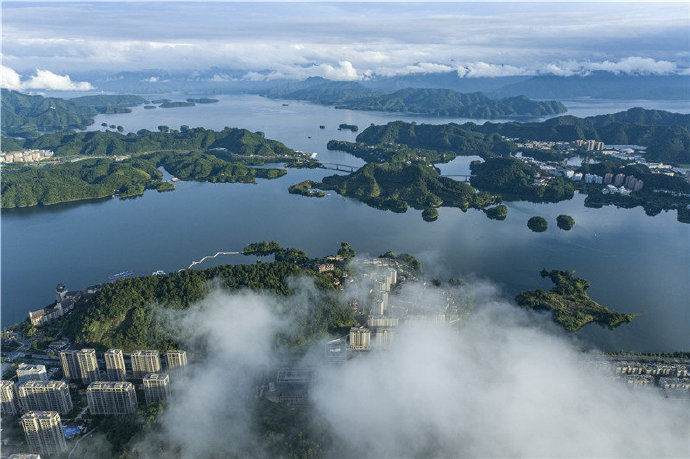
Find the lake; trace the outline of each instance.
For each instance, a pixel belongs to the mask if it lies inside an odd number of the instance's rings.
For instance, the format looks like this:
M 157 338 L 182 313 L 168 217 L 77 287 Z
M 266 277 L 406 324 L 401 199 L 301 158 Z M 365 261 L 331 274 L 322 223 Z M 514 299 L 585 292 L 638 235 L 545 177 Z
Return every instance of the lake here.
M 559 204 L 510 203 L 506 221 L 491 221 L 481 211 L 440 208 L 438 222 L 424 223 L 420 212 L 411 210 L 404 214 L 380 211 L 338 194 L 319 199 L 287 194 L 288 186 L 306 179 L 317 180 L 335 171 L 290 169 L 287 175 L 275 180 L 261 180 L 257 185 L 177 182 L 175 191 L 163 194 L 148 190 L 142 198 L 122 201 L 115 199 L 2 212 L 2 325 L 25 319 L 27 312 L 52 302 L 56 283 L 64 283 L 70 290 L 105 281 L 109 275 L 126 270 L 142 276 L 159 269 L 170 273 L 215 252 L 238 250 L 252 241 L 273 240 L 317 256 L 335 252 L 341 241 L 349 241 L 359 253 L 377 255 L 388 250 L 412 253 L 421 259 L 428 274 L 444 278 L 474 276 L 495 281 L 509 298 L 524 289 L 549 288 L 551 283 L 538 277 L 540 269 L 570 269 L 591 282 L 590 295 L 598 302 L 619 311 L 643 313 L 631 323 L 611 331 L 590 325 L 577 334 L 606 350 L 671 351 L 690 350 L 690 225 L 677 223 L 675 211 L 649 217 L 640 209 L 585 209 L 583 195 Z M 271 100 L 251 95 L 226 95 L 216 104 L 182 108 L 145 110 L 139 106 L 130 114 L 98 116 L 94 129 L 104 123 L 122 125 L 129 131 L 166 125 L 177 129 L 182 124 L 218 129 L 226 126 L 247 128 L 306 152 L 316 152 L 322 161 L 359 166 L 364 162 L 346 153 L 326 150 L 329 139 L 354 140 L 356 133 L 336 130 L 339 123 L 357 124 L 361 130 L 371 123 L 383 123 L 398 119 L 438 123 L 452 120 L 386 113 L 345 111 L 303 102 Z M 666 102 L 644 101 L 579 101 L 565 102 L 576 115 L 615 112 L 632 106 L 667 107 Z M 462 157 L 438 167 L 446 174 L 467 173 L 471 158 Z M 541 214 L 550 222 L 548 231 L 534 234 L 526 226 L 527 218 Z M 566 213 L 574 217 L 577 225 L 568 233 L 555 227 L 555 216 Z M 248 262 L 247 257 L 224 256 L 198 266 L 202 268 L 215 264 Z M 687 112 L 689 107 L 671 102 L 668 109 Z M 183 100 L 183 96 L 165 95 L 174 100 Z

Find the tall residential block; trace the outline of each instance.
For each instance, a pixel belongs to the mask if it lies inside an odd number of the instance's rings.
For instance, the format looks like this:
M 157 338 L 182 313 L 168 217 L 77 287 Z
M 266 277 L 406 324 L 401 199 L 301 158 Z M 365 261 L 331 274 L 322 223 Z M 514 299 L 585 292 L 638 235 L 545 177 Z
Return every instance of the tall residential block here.
M 87 388 L 87 399 L 90 412 L 93 415 L 112 415 L 131 414 L 137 411 L 137 399 L 135 389 L 133 383 L 122 381 L 97 381 L 90 384 Z
M 18 413 L 20 408 L 18 400 L 18 396 L 14 382 L 7 380 L 1 380 L 0 386 L 1 413 L 4 415 L 14 415 Z
M 44 365 L 35 365 L 23 363 L 20 363 L 16 371 L 17 376 L 19 384 L 21 384 L 33 380 L 40 380 L 44 381 L 48 379 L 46 368 Z
M 187 358 L 186 351 L 182 350 L 170 350 L 166 352 L 166 362 L 168 371 L 177 370 L 187 366 Z
M 370 349 L 371 339 L 371 334 L 370 330 L 364 327 L 352 327 L 349 332 L 350 348 L 353 350 L 366 350 Z
M 64 378 L 69 381 L 80 380 L 81 376 L 77 359 L 77 351 L 73 350 L 68 350 L 60 352 L 60 357 Z
M 59 380 L 54 380 L 50 381 L 30 381 L 19 386 L 18 391 L 19 400 L 22 408 L 27 411 L 55 411 L 61 414 L 69 413 L 73 407 L 68 385 L 65 381 Z
M 136 350 L 131 353 L 132 377 L 135 379 L 143 379 L 146 374 L 153 373 L 159 373 L 161 369 L 159 353 L 157 350 Z
M 66 442 L 60 417 L 58 413 L 54 411 L 30 411 L 23 415 L 21 419 L 21 423 L 30 449 L 37 451 L 43 454 L 58 454 L 67 450 Z
M 77 352 L 77 360 L 82 382 L 85 385 L 100 379 L 99 374 L 98 361 L 97 363 L 96 354 L 94 349 L 82 349 Z
M 143 383 L 145 395 L 146 403 L 149 404 L 164 400 L 169 396 L 169 376 L 166 374 L 154 373 L 152 374 L 147 374 L 143 379 Z
M 104 353 L 104 356 L 108 381 L 122 381 L 126 379 L 126 369 L 123 354 L 121 349 L 110 349 Z

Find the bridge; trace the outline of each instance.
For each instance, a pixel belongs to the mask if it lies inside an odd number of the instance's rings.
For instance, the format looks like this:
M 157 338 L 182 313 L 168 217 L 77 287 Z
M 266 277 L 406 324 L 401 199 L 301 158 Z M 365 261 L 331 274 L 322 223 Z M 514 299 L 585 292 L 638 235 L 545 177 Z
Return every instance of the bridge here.
M 442 174 L 443 177 L 447 177 L 452 178 L 459 181 L 469 183 L 471 175 L 467 174 Z
M 360 166 L 355 166 L 343 164 L 335 163 L 326 163 L 323 162 L 319 163 L 321 168 L 341 171 L 352 172 L 356 171 L 359 167 Z

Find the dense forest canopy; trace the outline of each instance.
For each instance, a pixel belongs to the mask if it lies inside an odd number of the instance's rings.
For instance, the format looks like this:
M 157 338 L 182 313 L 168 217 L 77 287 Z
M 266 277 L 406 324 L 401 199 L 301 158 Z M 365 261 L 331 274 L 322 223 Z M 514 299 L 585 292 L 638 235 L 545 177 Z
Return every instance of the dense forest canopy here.
M 493 99 L 480 92 L 462 93 L 450 89 L 430 88 L 403 88 L 391 94 L 365 86 L 361 83 L 332 81 L 316 77 L 312 77 L 304 81 L 288 83 L 264 92 L 267 97 L 312 101 L 319 104 L 334 105 L 338 108 L 361 110 L 370 110 L 417 113 L 435 116 L 453 116 L 475 118 L 492 118 L 518 116 L 544 116 L 564 113 L 567 109 L 562 103 L 554 101 L 535 101 L 522 96 Z
M 99 95 L 78 97 L 73 99 L 65 99 L 35 95 L 28 95 L 12 90 L 2 89 L 2 128 L 3 134 L 8 136 L 35 137 L 41 132 L 60 131 L 72 129 L 83 129 L 94 123 L 93 117 L 100 113 L 129 112 L 129 107 L 145 103 L 145 99 L 138 96 L 126 95 Z

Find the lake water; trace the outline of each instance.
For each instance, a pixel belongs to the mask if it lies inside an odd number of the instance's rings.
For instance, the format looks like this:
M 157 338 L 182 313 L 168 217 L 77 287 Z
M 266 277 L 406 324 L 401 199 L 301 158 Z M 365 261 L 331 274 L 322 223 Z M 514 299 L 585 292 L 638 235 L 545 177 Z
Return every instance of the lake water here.
M 690 350 L 690 225 L 677 223 L 675 212 L 649 217 L 640 209 L 585 209 L 582 196 L 557 204 L 509 203 L 508 218 L 501 222 L 489 220 L 481 211 L 440 208 L 438 222 L 424 223 L 418 210 L 400 214 L 377 210 L 353 200 L 334 195 L 319 199 L 287 194 L 288 186 L 306 179 L 318 180 L 334 171 L 290 169 L 286 176 L 254 185 L 177 182 L 175 191 L 163 194 L 148 190 L 142 198 L 123 201 L 115 199 L 2 212 L 2 326 L 24 319 L 28 311 L 50 303 L 57 282 L 75 290 L 104 280 L 111 274 L 128 270 L 140 276 L 159 269 L 169 272 L 188 266 L 192 261 L 221 250 L 231 251 L 257 240 L 275 240 L 284 245 L 298 247 L 315 256 L 333 253 L 342 241 L 349 241 L 359 253 L 377 255 L 387 250 L 417 254 L 428 273 L 443 278 L 476 276 L 494 281 L 510 298 L 523 289 L 548 288 L 550 283 L 539 278 L 540 268 L 573 270 L 591 282 L 590 295 L 597 301 L 619 311 L 643 313 L 634 322 L 611 331 L 591 325 L 577 333 L 605 349 L 667 351 Z M 329 152 L 325 146 L 329 139 L 355 140 L 356 133 L 336 130 L 339 123 L 357 124 L 362 129 L 371 124 L 400 119 L 439 123 L 447 120 L 373 112 L 353 112 L 293 101 L 282 102 L 249 95 L 227 95 L 216 104 L 184 108 L 145 110 L 139 106 L 130 114 L 98 116 L 95 128 L 102 122 L 124 126 L 126 130 L 153 129 L 162 124 L 177 128 L 182 124 L 218 129 L 228 126 L 259 130 L 291 147 L 318 154 L 320 160 L 357 166 L 364 163 L 344 152 Z M 587 114 L 617 111 L 642 103 L 617 101 L 605 103 L 576 101 L 572 112 Z M 525 226 L 528 217 L 542 214 L 551 224 L 545 233 L 533 233 Z M 471 158 L 461 158 L 439 167 L 446 174 L 466 174 Z M 577 225 L 569 232 L 558 230 L 554 217 L 563 213 L 574 217 Z M 248 262 L 243 256 L 225 256 L 201 265 Z

